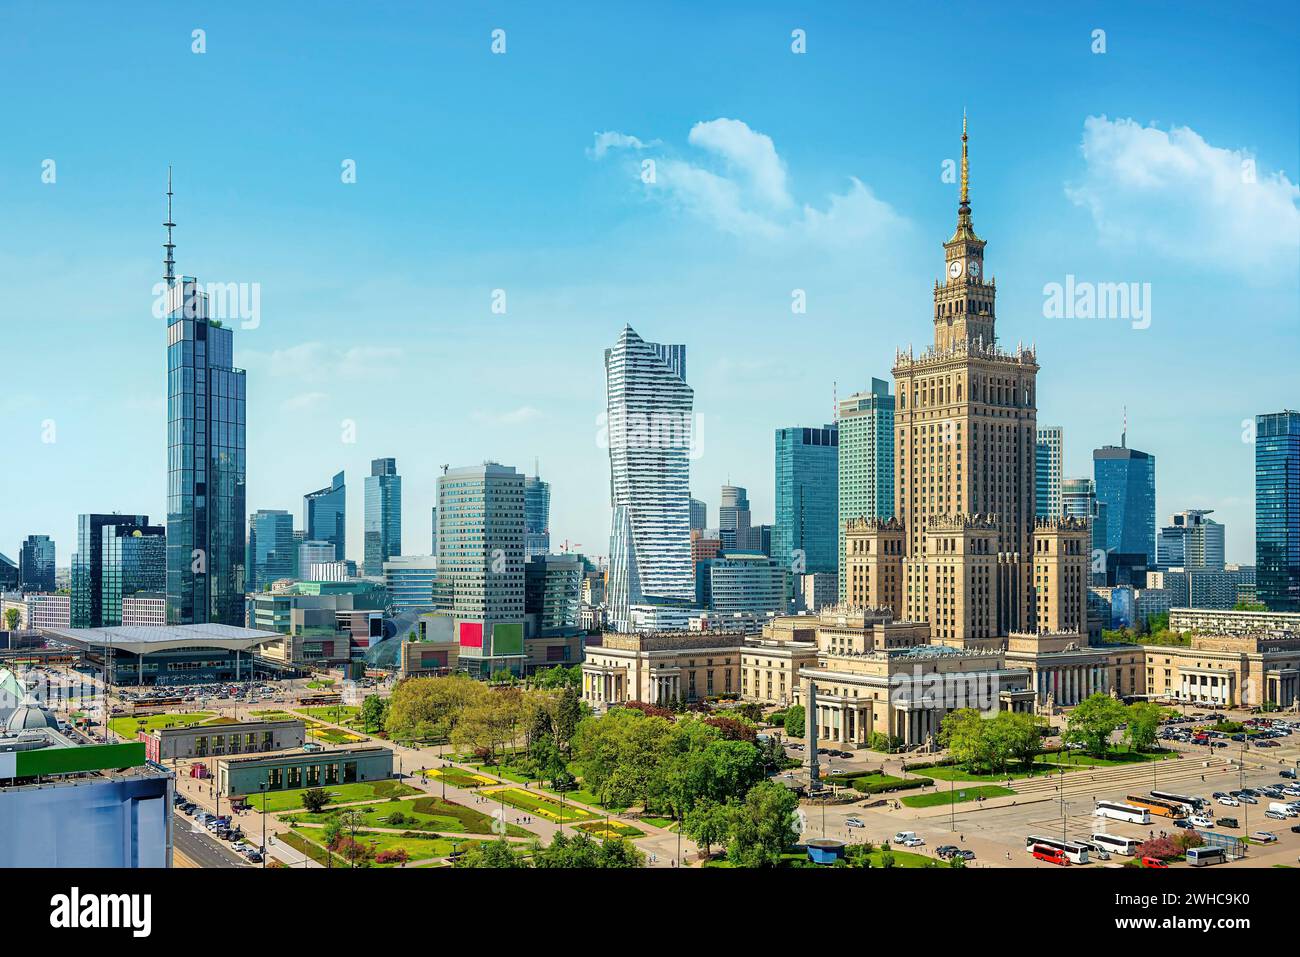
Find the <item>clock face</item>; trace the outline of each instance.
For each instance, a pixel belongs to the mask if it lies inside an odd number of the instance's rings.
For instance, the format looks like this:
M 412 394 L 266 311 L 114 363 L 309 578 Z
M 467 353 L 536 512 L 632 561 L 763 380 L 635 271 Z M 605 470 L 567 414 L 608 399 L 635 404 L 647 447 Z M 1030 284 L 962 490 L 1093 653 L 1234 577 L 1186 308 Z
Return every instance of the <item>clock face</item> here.
M 967 267 L 969 274 L 973 277 L 978 277 L 980 273 L 980 265 L 978 261 L 971 261 Z
M 962 269 L 961 261 L 955 260 L 949 264 L 949 276 L 954 279 L 961 275 Z

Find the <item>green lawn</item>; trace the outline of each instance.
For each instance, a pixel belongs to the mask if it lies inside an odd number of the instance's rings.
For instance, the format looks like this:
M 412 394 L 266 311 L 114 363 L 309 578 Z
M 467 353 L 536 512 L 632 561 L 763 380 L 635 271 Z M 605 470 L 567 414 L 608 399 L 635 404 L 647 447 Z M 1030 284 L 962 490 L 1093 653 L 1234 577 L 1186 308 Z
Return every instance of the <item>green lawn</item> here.
M 1055 768 L 1064 767 L 1109 767 L 1165 760 L 1175 757 L 1175 751 L 1137 752 L 1121 750 L 1112 750 L 1101 756 L 1093 756 L 1077 751 L 1067 751 L 1041 755 L 1038 759 L 1040 763 L 1050 764 Z
M 335 855 L 330 855 L 323 845 L 315 841 L 308 840 L 299 833 L 295 831 L 278 834 L 275 839 L 277 843 L 283 843 L 304 854 L 323 866 L 327 866 L 327 858 L 332 857 L 331 867 L 347 867 L 349 862 Z
M 360 728 L 360 707 L 351 705 L 340 705 L 336 706 L 324 706 L 304 707 L 296 710 L 313 718 L 331 723 Z
M 937 806 L 946 806 L 950 804 L 972 801 L 979 797 L 988 798 L 1012 795 L 1017 792 L 1004 787 L 989 785 L 964 786 L 951 792 L 945 789 L 927 794 L 906 796 L 899 799 L 903 805 L 913 808 L 921 808 Z
M 328 786 L 322 788 L 328 795 L 330 804 L 372 800 L 385 800 L 393 796 L 402 797 L 420 793 L 417 789 L 394 780 L 381 780 Z M 303 809 L 302 796 L 307 789 L 295 789 L 269 792 L 265 794 L 265 810 L 272 812 Z M 246 797 L 249 805 L 256 810 L 262 810 L 263 794 L 251 794 Z
M 368 828 L 398 828 L 409 831 L 429 831 L 491 835 L 493 819 L 488 815 L 456 803 L 433 797 L 421 797 L 394 802 L 390 801 L 353 808 L 362 814 L 364 826 Z M 316 813 L 304 812 L 285 816 L 285 820 L 298 823 L 325 824 L 338 813 L 338 809 Z M 517 837 L 530 837 L 532 832 L 513 824 L 507 824 L 506 835 Z M 405 816 L 401 823 L 390 823 L 388 819 L 395 811 Z
M 932 858 L 909 851 L 891 848 L 889 852 L 893 858 L 893 868 L 916 869 L 928 867 L 944 863 Z M 883 852 L 880 848 L 876 848 L 870 854 L 866 855 L 872 868 L 881 868 Z
M 277 709 L 269 710 L 257 710 L 249 712 L 251 715 L 263 721 L 273 721 L 298 720 L 298 716 L 283 710 Z
M 643 815 L 639 819 L 653 826 L 668 830 L 676 829 L 677 823 L 674 819 L 670 818 L 655 816 Z
M 115 733 L 128 740 L 135 740 L 137 730 L 141 728 L 147 732 L 168 727 L 186 727 L 205 722 L 215 717 L 215 712 L 164 713 L 140 717 L 128 716 L 111 717 L 108 727 Z
M 448 838 L 431 838 L 412 833 L 402 834 L 392 834 L 369 831 L 357 831 L 356 841 L 369 847 L 376 853 L 400 848 L 405 850 L 410 861 L 448 857 L 453 851 L 453 847 L 463 849 L 476 841 L 454 841 Z M 300 827 L 294 833 L 324 853 L 322 828 Z M 334 866 L 348 867 L 347 859 L 335 853 Z M 368 866 L 379 868 L 400 866 L 397 864 L 376 864 L 372 862 Z
M 561 802 L 521 788 L 503 786 L 485 789 L 481 792 L 491 800 L 501 802 L 531 814 L 536 814 L 552 822 L 570 823 L 599 820 L 602 816 L 570 803 L 561 804 Z
M 960 766 L 940 766 L 918 769 L 913 773 L 943 781 L 968 782 L 1004 781 L 1008 779 L 1023 779 L 1059 773 L 1063 766 L 1067 771 L 1075 769 L 1067 765 L 1051 765 L 1037 763 L 1030 769 L 1017 765 L 1002 773 L 971 772 Z
M 564 792 L 565 801 L 575 801 L 595 807 L 599 807 L 615 812 L 621 812 L 627 809 L 628 805 L 603 805 L 597 795 L 582 788 Z M 559 797 L 559 792 L 546 788 L 547 793 Z
M 599 838 L 617 837 L 631 839 L 637 839 L 645 836 L 645 832 L 638 828 L 621 822 L 611 820 L 607 824 L 604 820 L 581 823 L 574 825 L 574 830 L 580 830 Z

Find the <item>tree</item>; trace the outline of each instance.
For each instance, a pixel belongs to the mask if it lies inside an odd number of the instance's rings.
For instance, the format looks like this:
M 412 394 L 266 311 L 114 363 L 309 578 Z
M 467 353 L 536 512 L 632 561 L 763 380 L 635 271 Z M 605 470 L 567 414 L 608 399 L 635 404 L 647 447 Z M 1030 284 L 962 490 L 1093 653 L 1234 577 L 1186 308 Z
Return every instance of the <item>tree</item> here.
M 526 868 L 530 866 L 528 862 L 514 851 L 510 842 L 503 839 L 472 844 L 454 859 L 454 867 L 477 868 Z
M 388 701 L 385 729 L 392 738 L 399 740 L 424 740 L 448 738 L 470 705 L 483 702 L 493 691 L 483 684 L 465 675 L 453 675 L 445 677 L 423 678 L 409 678 L 399 683 Z
M 565 685 L 557 705 L 554 720 L 554 731 L 557 746 L 566 754 L 570 752 L 571 742 L 583 715 L 583 706 L 576 684 Z
M 1000 769 L 1005 770 L 1007 760 L 1014 760 L 1027 767 L 1031 765 L 1042 750 L 1041 719 L 1031 714 L 1007 711 L 998 713 L 990 722 L 995 756 L 1000 763 Z
M 706 798 L 687 811 L 681 826 L 684 833 L 702 847 L 707 857 L 710 853 L 713 845 L 726 843 L 735 806 L 720 803 Z
M 942 720 L 939 742 L 948 749 L 955 763 L 963 765 L 970 771 L 987 765 L 991 770 L 993 763 L 991 741 L 985 729 L 985 723 L 979 712 L 971 707 L 952 710 Z
M 4 616 L 6 624 L 7 630 L 14 631 L 18 629 L 19 622 L 21 618 L 21 613 L 19 609 L 13 607 L 6 609 Z
M 728 858 L 734 865 L 742 867 L 774 867 L 780 862 L 781 854 L 797 840 L 798 832 L 795 824 L 798 801 L 794 793 L 780 784 L 766 780 L 753 786 L 746 795 L 743 803 L 734 810 L 728 837 Z
M 724 738 L 735 741 L 745 741 L 752 742 L 756 740 L 757 732 L 748 722 L 740 718 L 721 715 L 717 715 L 704 719 L 705 723 L 718 729 L 722 734 Z
M 1142 752 L 1150 751 L 1156 748 L 1159 725 L 1164 716 L 1164 709 L 1152 702 L 1137 702 L 1127 707 L 1127 726 L 1125 730 L 1125 739 L 1132 750 Z
M 366 732 L 373 733 L 384 729 L 387 707 L 385 701 L 377 694 L 366 695 L 363 700 L 360 714 L 363 728 Z
M 1087 698 L 1074 707 L 1067 719 L 1067 730 L 1064 737 L 1067 742 L 1082 745 L 1091 755 L 1098 756 L 1104 755 L 1108 749 L 1110 736 L 1117 726 L 1125 721 L 1126 709 L 1120 702 L 1103 693 L 1097 693 Z
M 803 705 L 794 705 L 786 710 L 784 727 L 787 737 L 794 738 L 803 738 L 806 733 L 806 712 Z
M 301 796 L 302 805 L 309 813 L 320 813 L 329 802 L 329 796 L 327 792 L 319 787 L 306 789 Z

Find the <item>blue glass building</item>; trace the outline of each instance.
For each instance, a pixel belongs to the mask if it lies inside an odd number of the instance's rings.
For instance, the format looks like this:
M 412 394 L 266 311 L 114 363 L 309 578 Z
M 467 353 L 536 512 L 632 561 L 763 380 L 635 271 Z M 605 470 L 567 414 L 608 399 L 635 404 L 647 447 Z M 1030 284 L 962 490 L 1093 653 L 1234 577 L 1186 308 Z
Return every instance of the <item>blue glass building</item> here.
M 55 587 L 56 550 L 54 541 L 47 535 L 29 535 L 21 546 L 19 558 L 19 589 L 25 592 L 53 592 Z
M 839 430 L 835 424 L 818 428 L 797 427 L 777 429 L 775 433 L 775 520 L 772 530 L 771 554 L 778 564 L 792 574 L 838 573 L 839 449 Z
M 1123 441 L 1120 447 L 1108 446 L 1095 450 L 1093 455 L 1096 500 L 1106 506 L 1106 551 L 1114 553 L 1146 555 L 1147 568 L 1156 568 L 1155 527 L 1155 456 L 1130 448 Z
M 549 512 L 551 490 L 550 483 L 540 479 L 539 474 L 525 478 L 524 491 L 525 523 L 525 558 L 532 555 L 544 555 L 550 553 Z
M 401 479 L 397 472 L 394 458 L 372 459 L 370 476 L 366 477 L 364 485 L 364 542 L 363 573 L 368 576 L 382 576 L 384 562 L 401 553 Z
M 344 472 L 340 471 L 333 477 L 331 485 L 304 495 L 304 513 L 305 539 L 312 541 L 327 541 L 335 546 L 335 560 L 341 561 L 346 559 L 346 496 Z
M 121 624 L 121 600 L 138 592 L 161 592 L 166 584 L 168 555 L 166 531 L 161 525 L 149 525 L 148 515 L 83 514 L 78 517 L 78 549 L 72 559 L 71 628 L 113 627 Z
M 1300 412 L 1288 411 L 1256 416 L 1255 466 L 1256 528 L 1256 595 L 1271 611 L 1300 611 Z
M 233 332 L 209 312 L 208 296 L 193 277 L 175 277 L 172 239 L 171 190 L 169 174 L 165 283 L 168 350 L 168 498 L 166 570 L 167 620 L 169 624 L 213 623 L 240 626 L 244 618 L 246 539 L 246 372 L 233 366 Z
M 261 591 L 272 581 L 296 577 L 298 543 L 295 537 L 292 514 L 284 510 L 259 510 L 249 517 L 248 548 L 249 591 Z

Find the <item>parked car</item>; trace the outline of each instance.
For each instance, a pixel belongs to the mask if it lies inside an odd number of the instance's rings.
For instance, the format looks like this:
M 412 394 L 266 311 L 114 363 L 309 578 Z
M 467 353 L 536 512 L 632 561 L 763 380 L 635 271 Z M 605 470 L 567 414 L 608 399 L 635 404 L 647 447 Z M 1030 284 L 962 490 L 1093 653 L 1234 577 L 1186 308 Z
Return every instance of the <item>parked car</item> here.
M 1289 768 L 1284 768 L 1279 772 L 1279 776 L 1284 778 L 1295 779 L 1297 778 L 1297 773 L 1295 769 Z
M 1221 827 L 1236 828 L 1240 826 L 1237 818 L 1233 817 L 1221 817 L 1216 820 L 1216 824 Z
M 1143 857 L 1141 860 L 1142 866 L 1146 868 L 1161 869 L 1168 868 L 1168 864 L 1156 858 L 1150 857 Z
M 1174 819 L 1172 822 L 1174 827 L 1182 829 L 1193 829 L 1194 827 L 1190 821 L 1185 819 Z
M 1229 796 L 1219 797 L 1218 802 L 1221 806 L 1230 807 L 1239 807 L 1240 803 L 1237 799 Z
M 903 842 L 903 846 L 911 848 L 925 846 L 925 840 L 919 837 L 914 837 Z
M 1264 844 L 1269 844 L 1278 841 L 1278 837 L 1274 832 L 1261 830 L 1255 832 L 1250 835 L 1252 840 Z
M 935 852 L 939 858 L 946 860 L 952 857 L 958 853 L 960 849 L 956 846 L 952 845 L 940 845 Z
M 967 861 L 973 860 L 976 858 L 976 854 L 972 850 L 966 849 L 959 849 L 954 856 L 956 857 L 960 857 Z

